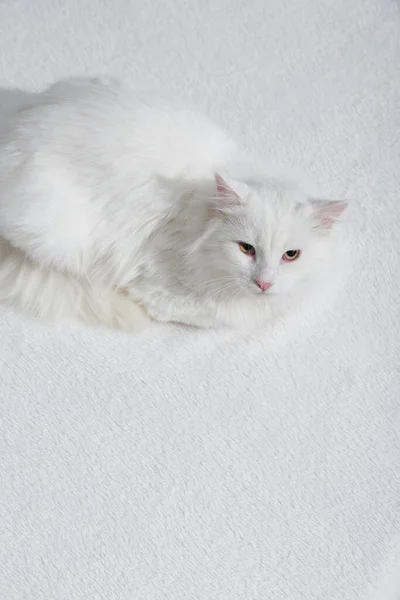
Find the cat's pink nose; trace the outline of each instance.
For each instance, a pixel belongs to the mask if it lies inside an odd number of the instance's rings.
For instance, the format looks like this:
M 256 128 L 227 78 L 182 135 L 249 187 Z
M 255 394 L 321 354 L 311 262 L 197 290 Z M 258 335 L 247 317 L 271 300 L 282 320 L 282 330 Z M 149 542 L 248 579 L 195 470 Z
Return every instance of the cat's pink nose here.
M 263 292 L 267 290 L 273 285 L 271 282 L 267 282 L 257 279 L 256 282 L 258 286 Z

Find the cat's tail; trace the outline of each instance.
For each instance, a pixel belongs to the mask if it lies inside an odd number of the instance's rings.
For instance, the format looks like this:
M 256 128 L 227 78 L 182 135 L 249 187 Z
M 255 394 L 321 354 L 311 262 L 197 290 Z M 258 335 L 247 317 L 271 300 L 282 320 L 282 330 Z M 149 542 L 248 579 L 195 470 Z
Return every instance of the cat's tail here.
M 0 237 L 0 302 L 21 309 L 42 319 L 56 321 L 78 319 L 88 323 L 103 325 L 109 327 L 133 330 L 142 328 L 150 323 L 150 319 L 141 308 L 121 292 L 92 285 L 54 269 L 42 267 L 33 262 L 24 252 L 11 246 L 8 241 Z

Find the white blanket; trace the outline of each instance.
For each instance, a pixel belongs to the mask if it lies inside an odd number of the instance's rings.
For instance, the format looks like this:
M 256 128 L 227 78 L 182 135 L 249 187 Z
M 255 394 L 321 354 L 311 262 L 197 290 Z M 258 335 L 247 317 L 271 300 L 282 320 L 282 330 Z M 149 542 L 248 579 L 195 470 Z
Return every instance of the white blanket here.
M 0 599 L 14 600 L 398 600 L 400 563 L 397 546 L 400 526 L 399 438 L 400 150 L 400 14 L 397 0 L 3 0 L 0 4 L 0 87 L 38 90 L 55 79 L 69 75 L 106 73 L 124 78 L 130 85 L 162 89 L 198 105 L 230 130 L 237 139 L 278 166 L 293 168 L 333 198 L 352 198 L 348 224 L 354 240 L 352 275 L 331 307 L 288 325 L 253 336 L 159 327 L 137 336 L 74 326 L 48 327 L 1 308 L 0 313 L 1 424 L 0 450 Z M 0 92 L 0 106 L 13 101 L 13 96 Z

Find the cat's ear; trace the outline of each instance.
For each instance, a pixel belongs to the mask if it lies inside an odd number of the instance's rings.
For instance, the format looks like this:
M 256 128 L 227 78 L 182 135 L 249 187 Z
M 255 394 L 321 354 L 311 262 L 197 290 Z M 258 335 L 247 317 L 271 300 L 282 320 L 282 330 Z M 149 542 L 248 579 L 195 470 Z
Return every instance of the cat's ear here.
M 312 216 L 317 230 L 323 235 L 327 235 L 334 225 L 339 221 L 342 214 L 348 206 L 348 202 L 344 201 L 323 200 L 317 199 L 310 199 L 310 203 L 312 208 Z
M 223 179 L 219 174 L 215 174 L 216 191 L 216 195 L 212 198 L 215 209 L 225 213 L 231 213 L 244 205 L 244 201 L 237 191 L 234 190 L 232 184 Z

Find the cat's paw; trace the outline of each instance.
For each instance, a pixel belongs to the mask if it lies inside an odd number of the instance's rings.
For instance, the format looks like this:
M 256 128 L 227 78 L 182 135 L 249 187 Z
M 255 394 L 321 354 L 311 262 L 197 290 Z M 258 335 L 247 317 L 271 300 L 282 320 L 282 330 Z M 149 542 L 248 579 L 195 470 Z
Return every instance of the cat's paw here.
M 114 303 L 111 326 L 116 329 L 129 330 L 141 330 L 150 326 L 153 322 L 144 309 L 139 305 L 134 302 L 127 295 L 119 294 L 117 299 Z

